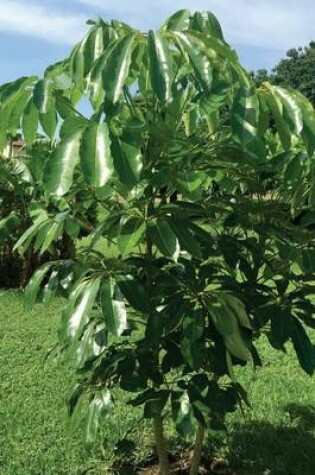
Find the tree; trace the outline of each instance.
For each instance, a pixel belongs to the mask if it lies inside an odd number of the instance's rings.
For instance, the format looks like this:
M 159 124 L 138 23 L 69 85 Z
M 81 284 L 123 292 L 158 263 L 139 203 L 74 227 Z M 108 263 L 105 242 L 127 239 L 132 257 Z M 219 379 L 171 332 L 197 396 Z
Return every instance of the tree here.
M 62 203 L 84 186 L 99 209 L 96 225 L 85 248 L 72 259 L 60 259 L 45 264 L 36 271 L 25 292 L 30 305 L 42 294 L 46 301 L 59 292 L 67 296 L 59 332 L 61 353 L 77 357 L 78 383 L 69 402 L 69 411 L 75 423 L 80 415 L 86 419 L 87 439 L 92 440 L 96 435 L 101 417 L 109 413 L 113 406 L 112 389 L 117 387 L 131 394 L 129 404 L 144 407 L 144 417 L 152 419 L 161 475 L 169 475 L 170 471 L 163 421 L 170 407 L 175 427 L 182 433 L 196 432 L 190 475 L 197 475 L 205 431 L 209 426 L 221 424 L 225 414 L 247 400 L 245 389 L 237 382 L 234 367 L 252 362 L 256 365 L 261 363 L 255 344 L 256 338 L 265 331 L 273 347 L 282 350 L 292 341 L 302 368 L 310 375 L 315 371 L 315 352 L 304 326 L 314 327 L 314 306 L 310 300 L 315 256 L 313 237 L 309 227 L 314 221 L 313 157 L 315 146 L 315 117 L 313 108 L 301 94 L 265 83 L 257 90 L 239 63 L 237 56 L 224 40 L 219 23 L 211 13 L 194 13 L 182 10 L 169 17 L 160 30 L 141 33 L 120 22 L 90 21 L 91 29 L 66 60 L 47 69 L 43 78 L 23 78 L 0 88 L 2 126 L 0 132 L 3 144 L 12 128 L 22 131 L 29 144 L 34 140 L 39 122 L 46 135 L 58 140 L 43 170 L 43 181 L 47 197 Z M 117 254 L 108 258 L 94 248 L 101 237 L 114 242 Z M 93 107 L 92 117 L 84 117 L 75 106 L 84 95 Z M 35 243 L 42 239 L 34 224 L 20 238 L 16 247 L 22 250 L 31 230 Z M 288 218 L 302 209 L 306 210 L 302 226 L 295 226 Z M 268 189 L 269 178 L 277 181 L 277 188 Z M 56 210 L 45 210 L 51 220 L 55 220 Z M 177 198 L 171 202 L 169 198 L 176 190 Z M 276 125 L 269 129 L 271 118 Z
M 286 53 L 286 57 L 280 60 L 270 74 L 265 70 L 260 70 L 253 74 L 255 81 L 259 84 L 267 80 L 274 84 L 295 89 L 299 91 L 308 98 L 313 105 L 315 105 L 315 42 L 311 41 L 309 46 L 301 47 L 297 49 L 293 48 Z
M 75 256 L 75 249 L 74 240 L 89 233 L 95 225 L 96 219 L 95 203 L 90 198 L 94 196 L 86 190 L 78 178 L 75 192 L 62 199 L 46 195 L 43 183 L 43 174 L 45 165 L 56 146 L 46 139 L 37 138 L 33 144 L 22 148 L 18 153 L 11 157 L 0 159 L 0 287 L 15 287 L 24 288 L 31 276 L 39 266 L 48 260 L 57 259 L 69 259 Z M 15 246 L 23 250 L 23 256 L 17 254 Z M 28 229 L 22 240 L 18 238 Z

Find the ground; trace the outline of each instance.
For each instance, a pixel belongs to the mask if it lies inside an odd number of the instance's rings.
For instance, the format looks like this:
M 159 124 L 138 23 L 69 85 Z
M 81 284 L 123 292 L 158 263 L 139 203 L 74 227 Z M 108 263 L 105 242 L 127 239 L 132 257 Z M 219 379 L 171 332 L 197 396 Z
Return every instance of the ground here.
M 117 474 L 131 475 L 130 461 L 132 466 L 150 457 L 152 450 L 152 440 L 148 423 L 139 422 L 141 413 L 125 406 L 119 393 L 116 398 L 117 406 L 112 418 L 104 420 L 101 440 L 93 447 L 84 444 L 82 427 L 71 434 L 68 427 L 66 413 L 66 401 L 74 381 L 73 371 L 69 364 L 56 365 L 51 359 L 44 362 L 48 350 L 56 343 L 60 309 L 62 302 L 57 300 L 48 306 L 38 304 L 31 312 L 24 309 L 22 295 L 15 292 L 0 292 L 0 475 L 96 475 Z M 261 348 L 265 367 L 254 373 L 252 369 L 240 370 L 240 377 L 249 391 L 252 408 L 243 414 L 239 412 L 228 419 L 227 432 L 210 434 L 209 454 L 215 453 L 227 460 L 237 475 L 315 475 L 315 381 L 302 373 L 290 345 L 286 354 L 271 350 L 266 341 L 262 341 Z M 174 452 L 185 443 L 171 434 L 171 447 Z M 125 463 L 128 468 L 121 467 Z

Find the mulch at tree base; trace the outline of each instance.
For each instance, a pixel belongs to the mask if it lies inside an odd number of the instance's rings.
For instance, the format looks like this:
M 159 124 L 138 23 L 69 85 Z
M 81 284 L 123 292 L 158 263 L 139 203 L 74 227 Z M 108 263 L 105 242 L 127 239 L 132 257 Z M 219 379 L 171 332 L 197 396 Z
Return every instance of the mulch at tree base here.
M 227 464 L 224 460 L 214 457 L 208 457 L 210 458 L 203 457 L 200 469 L 199 470 L 199 475 L 234 475 L 233 471 L 229 468 Z M 170 457 L 171 469 L 171 475 L 189 475 L 189 469 L 191 454 L 190 452 L 183 452 Z M 158 466 L 156 462 L 152 462 L 149 466 L 139 469 L 138 474 L 141 475 L 159 475 Z

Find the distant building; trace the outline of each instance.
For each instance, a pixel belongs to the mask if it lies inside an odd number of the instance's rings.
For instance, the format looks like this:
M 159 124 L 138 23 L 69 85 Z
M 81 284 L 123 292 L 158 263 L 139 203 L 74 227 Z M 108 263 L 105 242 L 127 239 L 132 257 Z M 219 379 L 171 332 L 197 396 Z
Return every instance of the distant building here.
M 18 154 L 25 144 L 24 140 L 20 139 L 16 139 L 16 140 L 11 141 L 5 148 L 2 154 L 2 157 L 5 158 L 10 158 L 14 157 Z

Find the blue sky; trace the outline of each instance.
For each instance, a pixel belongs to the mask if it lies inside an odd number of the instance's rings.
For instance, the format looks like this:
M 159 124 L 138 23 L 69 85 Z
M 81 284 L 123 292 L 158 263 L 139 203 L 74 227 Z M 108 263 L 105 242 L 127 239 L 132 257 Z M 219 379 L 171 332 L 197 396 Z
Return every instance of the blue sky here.
M 289 48 L 306 44 L 315 39 L 314 25 L 315 11 L 315 4 L 314 0 L 237 0 L 134 0 L 133 2 L 122 0 L 0 0 L 0 83 L 11 80 L 22 75 L 40 74 L 46 66 L 68 55 L 72 45 L 83 36 L 87 28 L 85 23 L 88 18 L 96 18 L 100 16 L 108 19 L 115 18 L 123 20 L 143 30 L 159 27 L 167 15 L 181 8 L 187 8 L 191 10 L 209 10 L 216 14 L 222 25 L 227 40 L 238 52 L 244 65 L 249 69 L 270 68 L 282 57 Z

